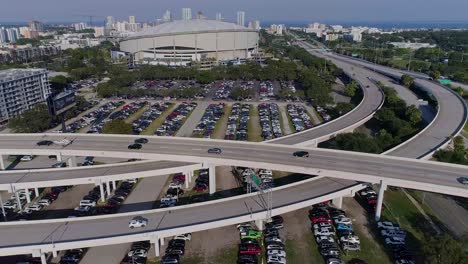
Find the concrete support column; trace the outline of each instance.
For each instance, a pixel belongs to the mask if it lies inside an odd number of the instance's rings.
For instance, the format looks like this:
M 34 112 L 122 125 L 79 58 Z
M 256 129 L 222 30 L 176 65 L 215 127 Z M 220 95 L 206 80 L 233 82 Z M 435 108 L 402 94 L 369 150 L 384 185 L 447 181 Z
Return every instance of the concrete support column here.
M 385 184 L 383 180 L 381 180 L 378 196 L 376 209 L 375 216 L 375 220 L 378 221 L 380 220 L 382 207 L 384 195 L 384 193 L 387 187 L 386 182 Z
M 56 158 L 57 156 L 57 161 L 60 162 L 64 161 L 63 160 L 62 154 L 61 153 L 57 153 Z
M 216 191 L 216 181 L 215 166 L 209 166 L 209 193 L 210 195 L 215 193 Z
M 2 194 L 0 191 L 0 199 L 1 213 L 2 211 L 3 218 L 5 222 L 7 221 L 6 214 L 3 202 Z
M 52 251 L 52 255 L 54 259 L 55 258 L 58 256 L 58 252 L 56 251 Z
M 77 167 L 77 163 L 76 156 L 73 156 L 69 158 L 68 161 L 68 166 L 71 167 Z
M 116 180 L 112 181 L 112 187 L 114 191 L 116 188 L 116 181 L 114 181 Z
M 34 188 L 35 196 L 38 197 L 39 195 L 39 190 L 36 186 L 36 188 Z
M 188 180 L 189 183 L 193 182 L 192 181 L 193 175 L 193 171 L 188 171 L 186 176 Z
M 102 183 L 100 183 L 99 186 L 100 188 L 101 202 L 105 202 L 105 196 L 104 187 Z
M 25 192 L 27 203 L 30 203 L 31 201 L 31 197 L 29 189 L 25 189 Z
M 258 229 L 258 230 L 263 231 L 264 229 L 265 221 L 260 219 L 261 220 L 255 220 L 255 224 Z
M 110 196 L 111 193 L 110 182 L 108 181 L 107 180 L 106 185 L 107 196 Z
M 160 250 L 159 239 L 155 239 L 150 241 L 153 245 L 155 252 L 155 256 L 158 257 L 160 256 Z
M 341 209 L 342 207 L 342 203 L 343 197 L 339 197 L 332 200 L 333 205 L 336 205 L 334 206 Z
M 3 155 L 0 155 L 0 168 L 1 170 L 5 170 L 6 168 L 4 161 Z
M 22 211 L 20 210 L 22 210 L 22 206 L 21 201 L 19 195 L 19 194 L 16 190 L 15 193 L 17 202 L 17 206 L 18 210 Z
M 162 237 L 160 238 L 159 239 L 160 245 L 164 246 L 165 244 L 165 239 L 166 238 Z
M 45 253 L 41 253 L 40 257 L 41 259 L 41 264 L 47 264 L 47 261 Z

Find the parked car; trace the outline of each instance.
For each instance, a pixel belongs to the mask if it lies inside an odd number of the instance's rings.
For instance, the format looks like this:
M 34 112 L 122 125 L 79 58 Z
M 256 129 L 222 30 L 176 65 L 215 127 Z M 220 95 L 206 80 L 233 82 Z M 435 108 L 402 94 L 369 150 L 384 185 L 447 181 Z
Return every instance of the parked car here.
M 177 239 L 186 241 L 190 241 L 192 237 L 191 233 L 185 233 L 187 234 L 183 234 L 175 236 L 174 236 L 173 240 L 174 239 L 178 240 Z

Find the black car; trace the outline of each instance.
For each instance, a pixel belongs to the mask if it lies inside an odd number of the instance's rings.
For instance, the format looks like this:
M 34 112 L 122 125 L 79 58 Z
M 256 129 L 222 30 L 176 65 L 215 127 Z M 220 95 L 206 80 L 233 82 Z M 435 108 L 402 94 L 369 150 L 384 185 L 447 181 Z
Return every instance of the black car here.
M 136 144 L 145 144 L 149 142 L 149 140 L 145 138 L 137 138 L 139 139 L 135 139 L 134 142 Z
M 222 152 L 223 151 L 219 148 L 210 148 L 209 150 L 208 148 L 208 153 L 211 154 L 221 154 Z
M 37 141 L 37 146 L 49 146 L 53 144 L 53 142 L 49 140 L 43 140 L 38 142 Z
M 309 157 L 309 152 L 305 151 L 297 151 L 293 153 L 293 156 L 298 157 Z
M 128 146 L 128 149 L 141 149 L 142 147 L 142 145 L 137 143 L 133 144 L 132 144 Z

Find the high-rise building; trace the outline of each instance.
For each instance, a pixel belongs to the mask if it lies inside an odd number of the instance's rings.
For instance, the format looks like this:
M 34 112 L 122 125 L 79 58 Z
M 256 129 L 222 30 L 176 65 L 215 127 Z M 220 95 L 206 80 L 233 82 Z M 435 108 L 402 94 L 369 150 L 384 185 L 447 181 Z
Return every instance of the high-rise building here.
M 129 23 L 131 24 L 135 24 L 136 23 L 135 20 L 135 16 L 129 16 Z
M 77 23 L 73 24 L 73 26 L 75 30 L 76 31 L 80 31 L 85 29 L 88 28 L 87 24 L 82 22 L 81 23 Z
M 192 13 L 191 8 L 182 8 L 182 20 L 191 20 L 192 18 Z
M 30 22 L 29 23 L 29 27 L 31 31 L 42 32 L 44 31 L 44 27 L 42 23 L 38 21 L 32 21 Z
M 170 10 L 166 10 L 163 16 L 163 20 L 164 22 L 168 22 L 172 21 L 172 14 Z
M 237 14 L 237 24 L 241 26 L 245 26 L 245 12 L 243 11 L 238 11 Z
M 10 43 L 14 43 L 18 40 L 19 36 L 19 32 L 17 28 L 8 28 L 6 29 L 8 40 Z
M 47 70 L 43 69 L 10 69 L 8 70 L 0 71 L 0 118 L 2 121 L 7 120 L 17 115 L 39 103 L 44 102 L 51 91 L 49 83 Z
M 216 12 L 216 20 L 218 21 L 222 21 L 223 20 L 222 15 L 222 14 L 218 12 L 217 14 Z
M 8 42 L 8 37 L 6 29 L 3 27 L 1 27 L 0 30 L 0 43 L 4 43 Z
M 260 21 L 258 20 L 254 20 L 256 21 L 250 21 L 248 25 L 248 28 L 251 28 L 256 30 L 260 30 Z
M 106 21 L 106 28 L 112 28 L 115 22 L 114 18 L 111 16 L 107 16 Z
M 94 36 L 96 37 L 100 37 L 105 35 L 105 28 L 103 27 L 94 27 L 94 32 L 95 30 Z

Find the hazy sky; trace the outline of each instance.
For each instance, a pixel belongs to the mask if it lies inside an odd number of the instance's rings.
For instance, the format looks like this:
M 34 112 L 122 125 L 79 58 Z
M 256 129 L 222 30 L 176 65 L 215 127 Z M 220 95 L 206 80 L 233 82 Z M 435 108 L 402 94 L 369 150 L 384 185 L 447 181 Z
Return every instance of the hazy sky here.
M 138 21 L 149 21 L 160 17 L 166 9 L 171 9 L 176 18 L 180 17 L 181 7 L 191 7 L 194 15 L 198 11 L 203 11 L 205 15 L 213 18 L 216 12 L 220 12 L 229 20 L 234 20 L 236 11 L 241 10 L 246 11 L 246 20 L 277 21 L 339 21 L 343 22 L 366 21 L 370 22 L 381 21 L 389 21 L 393 22 L 404 21 L 468 21 L 468 0 L 462 0 L 311 0 L 177 0 L 1 0 L 2 4 L 0 10 L 0 21 L 7 22 L 13 22 L 28 21 L 33 19 L 47 22 L 88 21 L 79 15 L 94 15 L 100 17 L 95 19 L 103 21 L 105 16 L 111 15 L 118 19 L 125 19 L 130 15 L 135 15 Z

